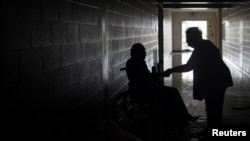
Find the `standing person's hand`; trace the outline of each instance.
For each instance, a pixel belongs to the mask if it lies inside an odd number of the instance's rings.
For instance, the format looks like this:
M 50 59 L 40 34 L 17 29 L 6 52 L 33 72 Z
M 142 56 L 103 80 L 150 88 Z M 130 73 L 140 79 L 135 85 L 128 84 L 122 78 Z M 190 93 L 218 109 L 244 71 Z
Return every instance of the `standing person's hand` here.
M 164 71 L 164 77 L 169 77 L 171 73 L 171 69 L 166 69 L 168 70 Z

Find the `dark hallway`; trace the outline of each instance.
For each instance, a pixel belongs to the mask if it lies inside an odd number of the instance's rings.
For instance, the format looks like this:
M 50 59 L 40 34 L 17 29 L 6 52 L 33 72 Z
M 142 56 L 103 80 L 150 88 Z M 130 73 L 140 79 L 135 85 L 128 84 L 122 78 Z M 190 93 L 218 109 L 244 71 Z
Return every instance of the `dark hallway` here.
M 30 139 L 34 140 L 47 139 L 85 140 L 98 140 L 100 123 L 103 119 L 111 118 L 112 113 L 111 109 L 113 100 L 120 93 L 128 89 L 127 85 L 128 81 L 126 73 L 119 70 L 125 66 L 126 61 L 130 56 L 130 48 L 134 43 L 139 42 L 145 46 L 147 53 L 146 62 L 150 68 L 155 65 L 159 65 L 161 70 L 180 64 L 182 53 L 171 53 L 175 49 L 180 50 L 179 45 L 175 41 L 179 39 L 176 33 L 180 30 L 177 26 L 179 8 L 198 8 L 202 7 L 213 8 L 219 19 L 210 23 L 217 28 L 208 31 L 209 35 L 215 35 L 213 39 L 220 49 L 223 58 L 230 68 L 234 81 L 234 86 L 227 90 L 224 106 L 223 124 L 249 127 L 250 110 L 235 110 L 231 107 L 237 108 L 250 106 L 250 13 L 250 1 L 235 1 L 203 3 L 178 3 L 166 1 L 159 2 L 154 0 L 11 0 L 2 0 L 0 11 L 1 46 L 0 50 L 1 58 L 1 94 L 7 97 L 7 111 L 3 114 L 4 120 L 4 133 L 9 139 Z M 192 114 L 201 116 L 205 118 L 204 106 L 203 102 L 192 101 L 192 77 L 178 74 L 164 79 L 165 84 L 178 88 L 186 105 Z M 199 11 L 199 17 L 207 14 Z M 203 126 L 203 121 L 194 129 Z M 189 136 L 184 140 L 190 140 Z

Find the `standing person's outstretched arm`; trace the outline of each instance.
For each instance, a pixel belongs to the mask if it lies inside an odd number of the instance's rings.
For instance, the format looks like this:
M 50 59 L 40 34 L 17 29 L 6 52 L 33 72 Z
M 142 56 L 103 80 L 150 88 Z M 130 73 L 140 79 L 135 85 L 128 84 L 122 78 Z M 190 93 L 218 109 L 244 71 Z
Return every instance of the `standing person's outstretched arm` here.
M 165 71 L 164 72 L 164 76 L 168 77 L 170 74 L 178 72 L 178 73 L 191 71 L 192 69 L 192 67 L 190 65 L 186 64 L 178 66 L 171 68 L 170 68 Z

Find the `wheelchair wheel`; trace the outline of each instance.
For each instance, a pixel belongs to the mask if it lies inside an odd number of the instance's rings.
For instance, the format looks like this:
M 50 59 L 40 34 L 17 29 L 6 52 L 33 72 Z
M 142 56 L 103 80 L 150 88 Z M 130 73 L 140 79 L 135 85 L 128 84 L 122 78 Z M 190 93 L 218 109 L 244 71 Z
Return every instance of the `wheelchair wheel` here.
M 127 129 L 132 126 L 133 122 L 133 121 L 130 116 L 132 112 L 133 108 L 133 104 L 132 104 L 130 99 L 129 96 L 129 90 L 118 95 L 114 101 L 113 106 L 113 113 L 114 119 L 118 124 L 119 126 L 123 128 L 127 128 Z
M 118 124 L 120 127 L 128 129 L 136 124 L 142 124 L 147 123 L 154 118 L 157 115 L 159 108 L 148 104 L 138 103 L 136 101 L 136 103 L 132 101 L 130 95 L 130 91 L 126 91 L 118 95 L 114 101 L 113 106 L 113 115 L 115 120 Z

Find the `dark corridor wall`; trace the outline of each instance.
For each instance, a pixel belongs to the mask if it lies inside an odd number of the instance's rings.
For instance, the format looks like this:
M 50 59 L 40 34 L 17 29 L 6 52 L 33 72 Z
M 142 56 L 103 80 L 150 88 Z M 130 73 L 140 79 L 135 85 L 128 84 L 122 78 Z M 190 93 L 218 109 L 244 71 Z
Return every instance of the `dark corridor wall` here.
M 1 94 L 8 97 L 8 110 L 14 113 L 18 111 L 26 114 L 34 114 L 33 116 L 41 118 L 44 117 L 44 113 L 40 115 L 40 111 L 53 112 L 66 109 L 69 107 L 81 106 L 84 110 L 99 113 L 95 110 L 103 110 L 105 103 L 109 103 L 112 99 L 120 90 L 126 86 L 127 80 L 125 73 L 121 73 L 119 69 L 125 65 L 125 61 L 129 58 L 129 50 L 132 44 L 136 42 L 141 42 L 147 47 L 147 63 L 152 66 L 156 61 L 154 58 L 158 47 L 158 25 L 157 10 L 155 6 L 151 5 L 150 1 L 138 0 L 31 0 L 1 0 L 1 70 Z

